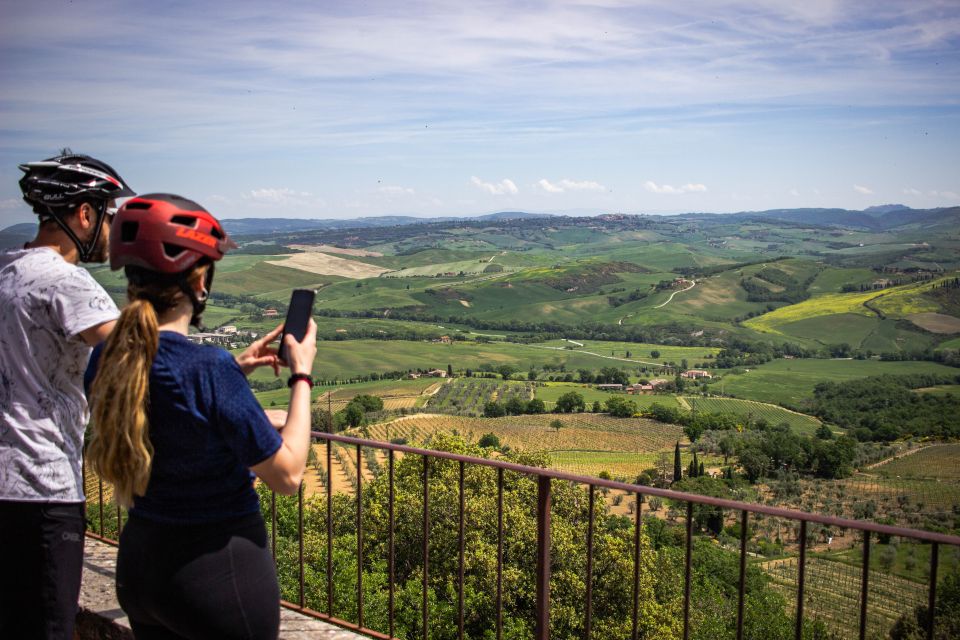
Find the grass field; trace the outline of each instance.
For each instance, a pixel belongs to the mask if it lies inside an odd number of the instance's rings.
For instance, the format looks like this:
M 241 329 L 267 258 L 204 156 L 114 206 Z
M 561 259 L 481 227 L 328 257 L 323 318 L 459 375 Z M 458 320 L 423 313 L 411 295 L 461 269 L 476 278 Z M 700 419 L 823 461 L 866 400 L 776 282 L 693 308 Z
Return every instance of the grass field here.
M 798 321 L 825 316 L 847 315 L 851 314 L 878 317 L 904 318 L 911 314 L 935 312 L 940 311 L 940 306 L 934 301 L 922 295 L 940 280 L 932 282 L 916 283 L 875 291 L 848 293 L 829 293 L 817 296 L 796 304 L 783 307 L 746 321 L 744 325 L 761 332 L 779 334 L 787 334 L 786 326 Z
M 776 360 L 753 368 L 741 375 L 725 375 L 720 382 L 715 383 L 710 387 L 716 390 L 718 383 L 723 393 L 741 398 L 800 408 L 804 400 L 811 398 L 816 383 L 824 381 L 842 381 L 885 374 L 898 375 L 917 373 L 933 373 L 954 374 L 956 369 L 935 363 L 918 361 L 888 362 L 873 360 L 794 359 L 790 360 Z
M 342 379 L 373 372 L 405 371 L 419 369 L 445 368 L 450 363 L 456 371 L 462 372 L 467 368 L 478 370 L 483 365 L 497 366 L 509 363 L 525 373 L 532 367 L 540 369 L 546 364 L 558 369 L 562 366 L 569 372 L 581 368 L 593 370 L 608 366 L 623 368 L 636 377 L 638 364 L 570 350 L 545 348 L 533 345 L 499 342 L 484 343 L 468 342 L 441 343 L 391 340 L 320 341 L 314 367 L 314 377 L 325 379 L 333 378 Z M 252 375 L 256 379 L 268 379 L 273 373 L 259 371 Z M 350 322 L 344 319 L 344 326 Z
M 565 340 L 553 340 L 538 344 L 549 347 L 566 348 L 581 352 L 591 352 L 604 356 L 609 356 L 619 358 L 626 358 L 626 353 L 630 352 L 630 360 L 635 360 L 641 365 L 650 363 L 659 364 L 665 362 L 672 362 L 679 363 L 685 359 L 690 363 L 707 361 L 719 352 L 720 348 L 704 347 L 691 347 L 610 341 L 582 340 L 569 341 Z M 650 353 L 654 351 L 658 352 L 658 357 L 654 358 Z M 619 366 L 616 362 L 611 366 Z

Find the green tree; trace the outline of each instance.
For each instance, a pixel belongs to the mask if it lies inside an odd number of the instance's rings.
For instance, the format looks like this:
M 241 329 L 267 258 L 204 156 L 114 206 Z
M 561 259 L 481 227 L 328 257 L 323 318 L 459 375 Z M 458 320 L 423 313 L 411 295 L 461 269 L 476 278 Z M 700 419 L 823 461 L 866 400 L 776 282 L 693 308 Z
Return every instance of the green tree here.
M 497 417 L 501 417 L 506 415 L 506 411 L 503 405 L 494 401 L 488 401 L 484 406 L 484 417 L 492 418 Z
M 346 422 L 350 427 L 354 428 L 360 425 L 364 418 L 364 413 L 362 404 L 352 402 L 347 405 L 343 411 L 343 414 Z
M 520 415 L 524 413 L 528 404 L 517 396 L 513 396 L 508 399 L 504 405 L 504 410 L 507 415 Z
M 563 413 L 584 412 L 586 407 L 583 397 L 579 392 L 571 391 L 563 394 L 556 400 L 556 411 Z
M 544 401 L 538 398 L 533 398 L 526 403 L 525 410 L 524 412 L 528 414 L 543 414 L 546 410 Z
M 501 446 L 501 442 L 498 436 L 491 432 L 483 435 L 480 439 L 478 443 L 480 447 L 497 449 Z
M 500 374 L 504 380 L 510 380 L 511 378 L 518 370 L 516 366 L 508 364 L 503 364 L 496 367 L 496 372 Z
M 673 482 L 679 481 L 682 477 L 681 457 L 679 441 L 675 445 L 674 457 L 674 461 Z
M 637 406 L 634 401 L 620 396 L 614 396 L 606 400 L 606 408 L 608 413 L 614 417 L 624 418 L 631 417 L 638 412 Z
M 938 586 L 934 620 L 935 627 L 934 636 L 935 640 L 954 640 L 960 637 L 960 574 L 955 571 L 945 576 Z M 890 632 L 890 640 L 923 640 L 927 638 L 926 629 L 929 619 L 929 609 L 927 605 L 919 605 L 912 612 L 903 614 L 894 625 Z

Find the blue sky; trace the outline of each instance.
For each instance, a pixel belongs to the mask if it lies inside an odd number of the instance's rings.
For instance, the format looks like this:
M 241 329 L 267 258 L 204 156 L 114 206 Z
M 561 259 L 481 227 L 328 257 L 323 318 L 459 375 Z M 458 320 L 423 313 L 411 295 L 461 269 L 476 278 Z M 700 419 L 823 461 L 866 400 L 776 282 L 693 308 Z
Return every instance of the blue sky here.
M 856 209 L 893 201 L 920 208 L 960 204 L 960 4 L 954 0 L 710 2 L 620 2 L 616 0 L 423 2 L 145 2 L 0 0 L 0 225 L 33 220 L 19 197 L 17 163 L 47 157 L 64 145 L 109 161 L 137 191 L 171 191 L 193 198 L 221 217 L 295 217 L 346 218 L 377 215 L 469 215 L 504 210 L 592 213 L 726 212 L 774 208 L 835 206 Z

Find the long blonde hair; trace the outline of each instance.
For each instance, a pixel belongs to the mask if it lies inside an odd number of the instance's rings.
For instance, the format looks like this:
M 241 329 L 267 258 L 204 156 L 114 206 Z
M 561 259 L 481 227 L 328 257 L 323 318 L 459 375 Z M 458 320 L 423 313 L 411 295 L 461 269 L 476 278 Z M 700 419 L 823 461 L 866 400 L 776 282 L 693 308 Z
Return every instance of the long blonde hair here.
M 131 507 L 134 495 L 144 495 L 149 481 L 154 450 L 150 440 L 148 419 L 150 370 L 159 347 L 158 315 L 177 306 L 183 295 L 178 279 L 135 267 L 127 267 L 129 305 L 124 308 L 102 351 L 97 373 L 90 388 L 91 434 L 87 449 L 87 457 L 96 473 L 114 486 L 114 499 L 121 505 Z M 209 264 L 200 264 L 186 276 L 188 286 L 193 287 L 202 280 Z

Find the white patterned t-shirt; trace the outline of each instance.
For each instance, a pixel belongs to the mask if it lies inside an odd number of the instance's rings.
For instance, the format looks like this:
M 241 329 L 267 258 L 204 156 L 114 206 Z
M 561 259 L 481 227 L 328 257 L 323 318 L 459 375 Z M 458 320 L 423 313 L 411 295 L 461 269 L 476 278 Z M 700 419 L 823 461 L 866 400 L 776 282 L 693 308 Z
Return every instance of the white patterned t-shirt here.
M 55 250 L 46 247 L 0 252 L 0 500 L 19 501 L 77 502 L 84 501 L 81 466 L 83 432 L 89 415 L 82 382 L 91 349 L 79 333 L 117 318 L 119 312 L 111 298 L 85 269 L 69 263 Z

